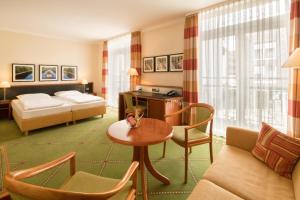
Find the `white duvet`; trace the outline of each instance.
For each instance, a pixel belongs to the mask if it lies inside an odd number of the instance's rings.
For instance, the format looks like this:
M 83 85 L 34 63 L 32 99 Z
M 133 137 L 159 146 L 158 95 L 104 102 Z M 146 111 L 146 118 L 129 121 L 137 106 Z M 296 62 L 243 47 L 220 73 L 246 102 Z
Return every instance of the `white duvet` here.
M 99 101 L 103 100 L 103 98 L 96 96 L 88 94 L 84 94 L 80 93 L 82 94 L 72 94 L 61 96 L 61 97 L 66 99 L 74 103 L 80 104 L 82 103 L 86 103 L 90 102 Z
M 39 98 L 41 99 L 36 98 L 38 99 L 20 99 L 20 101 L 24 110 L 30 110 L 46 108 L 61 106 L 65 103 L 62 101 L 51 98 Z

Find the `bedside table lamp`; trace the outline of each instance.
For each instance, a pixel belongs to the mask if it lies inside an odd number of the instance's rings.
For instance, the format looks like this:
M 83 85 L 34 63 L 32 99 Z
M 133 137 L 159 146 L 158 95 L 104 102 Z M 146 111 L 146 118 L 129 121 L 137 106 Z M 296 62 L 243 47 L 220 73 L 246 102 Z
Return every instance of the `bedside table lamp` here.
M 0 84 L 0 88 L 3 88 L 3 100 L 6 100 L 6 88 L 10 88 L 11 87 L 9 82 L 7 81 L 2 81 Z
M 89 82 L 85 79 L 84 78 L 81 82 L 81 83 L 83 86 L 84 94 L 86 92 L 85 89 L 85 85 L 89 84 L 87 83 Z
M 135 77 L 138 76 L 138 73 L 136 69 L 134 68 L 130 68 L 128 72 L 128 75 L 132 77 L 131 82 L 131 83 L 135 83 Z M 134 89 L 135 88 L 130 88 L 131 91 L 134 90 Z M 132 87 L 133 84 L 130 84 L 130 87 Z

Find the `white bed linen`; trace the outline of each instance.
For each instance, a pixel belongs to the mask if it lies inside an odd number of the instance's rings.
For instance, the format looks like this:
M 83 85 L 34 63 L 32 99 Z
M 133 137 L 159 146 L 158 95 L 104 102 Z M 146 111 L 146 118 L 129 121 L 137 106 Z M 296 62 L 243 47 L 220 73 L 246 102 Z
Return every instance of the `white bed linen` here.
M 71 110 L 71 105 L 64 103 L 63 105 L 55 107 L 46 108 L 31 110 L 24 110 L 24 109 L 20 101 L 16 99 L 12 101 L 12 107 L 15 112 L 23 119 L 28 119 L 36 117 L 40 117 L 45 116 L 57 114 L 65 112 L 70 112 Z
M 79 91 L 75 91 L 78 93 L 68 93 L 64 92 L 60 93 L 59 92 L 55 93 L 56 96 L 61 97 L 68 100 L 69 101 L 79 104 L 80 103 L 86 103 L 91 102 L 105 100 L 101 97 L 92 95 L 78 92 Z
M 24 110 L 31 110 L 47 108 L 61 106 L 65 103 L 63 102 L 53 98 L 45 99 L 40 99 L 36 98 L 38 99 L 24 100 L 20 99 L 20 101 L 22 105 Z
M 104 100 L 90 102 L 84 103 L 76 103 L 69 100 L 63 97 L 52 97 L 57 99 L 63 101 L 67 104 L 71 106 L 71 109 L 74 111 L 83 109 L 96 107 L 101 106 L 106 106 L 106 101 Z

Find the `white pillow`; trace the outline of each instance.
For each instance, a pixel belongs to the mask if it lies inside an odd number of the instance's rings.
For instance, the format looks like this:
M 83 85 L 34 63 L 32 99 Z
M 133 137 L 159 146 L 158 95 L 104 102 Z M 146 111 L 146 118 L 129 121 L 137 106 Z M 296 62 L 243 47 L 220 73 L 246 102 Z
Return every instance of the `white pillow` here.
M 22 101 L 27 101 L 25 100 L 31 101 L 29 100 L 44 99 L 49 99 L 51 98 L 50 95 L 43 93 L 34 93 L 30 94 L 26 94 L 18 95 L 17 98 Z
M 57 96 L 61 96 L 76 95 L 82 95 L 82 93 L 76 90 L 71 90 L 67 91 L 63 91 L 55 92 L 54 95 Z

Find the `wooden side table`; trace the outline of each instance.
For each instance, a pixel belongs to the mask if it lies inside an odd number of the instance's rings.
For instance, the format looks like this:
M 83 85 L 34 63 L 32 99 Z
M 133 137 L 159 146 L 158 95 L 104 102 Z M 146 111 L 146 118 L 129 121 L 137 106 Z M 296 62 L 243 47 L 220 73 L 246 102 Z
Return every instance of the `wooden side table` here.
M 3 117 L 7 116 L 6 117 L 11 120 L 12 119 L 11 115 L 12 117 L 11 101 L 12 100 L 0 100 L 0 116 L 2 117 L 5 116 Z
M 149 145 L 161 143 L 171 138 L 173 134 L 173 128 L 165 122 L 157 119 L 143 118 L 138 128 L 130 128 L 126 121 L 126 120 L 119 121 L 112 124 L 108 129 L 107 134 L 110 139 L 115 142 L 121 144 L 133 146 L 133 161 L 138 161 L 141 175 L 142 191 L 144 200 L 148 200 L 147 193 L 147 186 L 145 166 L 153 176 L 160 181 L 165 184 L 171 184 L 168 178 L 161 174 L 155 169 L 151 163 L 148 152 L 148 147 Z

